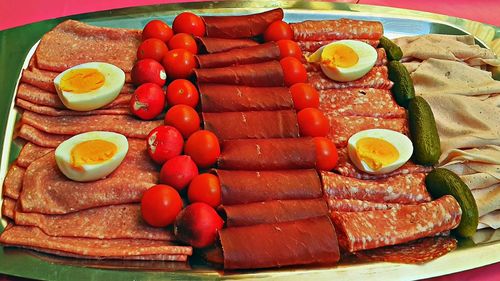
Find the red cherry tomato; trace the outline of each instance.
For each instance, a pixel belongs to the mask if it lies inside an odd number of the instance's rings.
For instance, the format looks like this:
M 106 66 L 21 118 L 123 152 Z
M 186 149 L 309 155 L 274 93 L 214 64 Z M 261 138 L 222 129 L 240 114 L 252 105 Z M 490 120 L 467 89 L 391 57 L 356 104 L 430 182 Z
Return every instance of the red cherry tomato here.
M 294 104 L 295 109 L 298 111 L 308 107 L 317 108 L 319 107 L 319 94 L 317 90 L 308 83 L 296 83 L 290 87 L 290 91 Z
M 280 50 L 280 58 L 290 57 L 294 57 L 298 59 L 302 59 L 303 57 L 302 51 L 299 46 L 296 42 L 291 40 L 284 39 L 282 40 L 277 41 L 278 46 Z
M 174 233 L 177 239 L 190 245 L 196 248 L 204 248 L 214 244 L 216 239 L 218 230 L 222 229 L 224 221 L 222 219 L 212 207 L 207 204 L 201 202 L 197 202 L 190 205 L 180 212 L 174 224 Z
M 171 186 L 180 191 L 186 187 L 198 173 L 198 169 L 196 165 L 193 161 L 190 156 L 181 155 L 172 158 L 166 161 L 163 165 L 160 171 L 160 182 Z
M 144 192 L 141 201 L 141 210 L 142 216 L 147 223 L 155 227 L 164 227 L 173 223 L 182 208 L 182 199 L 175 189 L 167 185 L 155 185 Z
M 301 136 L 322 137 L 326 136 L 328 133 L 330 128 L 328 119 L 325 116 L 321 111 L 315 108 L 305 108 L 298 112 L 297 117 L 300 132 Z
M 289 40 L 293 39 L 293 32 L 289 25 L 286 22 L 282 21 L 276 21 L 272 23 L 271 23 L 264 32 L 264 40 L 269 42 L 270 41 L 276 41 L 285 39 L 289 39 Z
M 150 120 L 154 118 L 160 114 L 163 110 L 165 106 L 165 94 L 160 86 L 156 84 L 152 83 L 145 83 L 138 87 L 135 91 L 130 101 L 130 111 L 135 115 L 144 120 Z
M 183 148 L 184 142 L 183 138 L 180 132 L 175 128 L 171 126 L 159 126 L 151 131 L 148 135 L 147 139 L 148 149 L 148 153 L 150 156 L 156 163 L 161 164 L 172 158 L 181 154 Z
M 312 140 L 314 140 L 316 149 L 316 158 L 317 156 L 316 164 L 316 168 L 319 170 L 329 171 L 333 169 L 337 165 L 338 159 L 338 153 L 334 143 L 330 140 L 324 137 L 316 137 Z
M 180 104 L 172 107 L 167 111 L 165 118 L 165 124 L 169 125 L 174 127 L 180 131 L 184 138 L 188 138 L 192 134 L 200 129 L 200 119 L 198 114 L 192 107 L 185 105 Z
M 138 48 L 137 53 L 137 57 L 139 60 L 147 58 L 153 59 L 159 62 L 161 62 L 164 56 L 168 51 L 168 49 L 166 45 L 162 40 L 155 38 L 149 38 L 142 42 Z
M 185 154 L 191 156 L 197 165 L 201 168 L 207 168 L 215 164 L 220 154 L 220 147 L 218 139 L 215 134 L 209 131 L 205 130 L 201 130 L 192 134 L 188 139 L 185 146 Z
M 178 79 L 171 82 L 167 87 L 166 96 L 168 104 L 171 105 L 184 104 L 194 108 L 198 105 L 199 97 L 198 91 L 194 85 L 190 81 L 183 79 Z
M 168 76 L 174 79 L 187 78 L 191 76 L 196 65 L 196 61 L 194 55 L 190 52 L 184 49 L 176 49 L 168 51 L 164 57 L 162 62 Z
M 192 35 L 185 33 L 176 33 L 168 42 L 168 47 L 171 49 L 184 49 L 189 51 L 194 54 L 198 54 L 198 47 L 196 42 L 192 36 Z
M 158 85 L 161 87 L 165 84 L 166 78 L 166 74 L 165 70 L 162 65 L 158 62 L 152 59 L 144 59 L 136 62 L 136 63 L 132 69 L 131 74 L 132 81 L 134 85 L 138 86 L 142 84 L 150 82 Z
M 142 40 L 145 40 L 151 38 L 156 38 L 166 43 L 173 35 L 173 31 L 172 30 L 167 24 L 160 20 L 153 20 L 149 22 L 148 22 L 144 28 L 142 34 Z
M 307 73 L 305 68 L 301 62 L 297 58 L 293 57 L 287 57 L 280 60 L 280 63 L 283 70 L 285 83 L 286 86 L 291 86 L 296 83 L 302 83 L 307 81 Z
M 201 17 L 189 12 L 184 12 L 176 16 L 173 23 L 173 29 L 175 33 L 186 33 L 201 37 L 205 35 L 205 24 L 201 18 Z
M 197 176 L 192 180 L 188 188 L 188 198 L 191 203 L 198 202 L 203 202 L 215 208 L 221 203 L 221 191 L 219 179 L 217 176 L 209 173 L 204 173 Z

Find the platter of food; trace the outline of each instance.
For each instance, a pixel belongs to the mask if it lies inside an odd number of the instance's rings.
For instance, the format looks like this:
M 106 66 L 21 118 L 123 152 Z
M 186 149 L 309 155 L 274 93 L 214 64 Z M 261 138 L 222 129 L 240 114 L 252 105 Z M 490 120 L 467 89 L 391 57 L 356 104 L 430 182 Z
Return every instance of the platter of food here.
M 492 78 L 500 65 L 500 60 L 487 45 L 496 39 L 498 28 L 454 18 L 404 10 L 361 5 L 314 2 L 279 1 L 275 3 L 253 2 L 208 2 L 123 9 L 37 23 L 9 34 L 30 37 L 17 52 L 0 51 L 0 55 L 17 67 L 15 72 L 3 74 L 5 122 L 0 173 L 2 181 L 2 217 L 0 231 L 0 273 L 30 278 L 56 280 L 95 279 L 176 279 L 309 278 L 422 279 L 500 262 L 499 206 L 500 132 L 500 82 Z

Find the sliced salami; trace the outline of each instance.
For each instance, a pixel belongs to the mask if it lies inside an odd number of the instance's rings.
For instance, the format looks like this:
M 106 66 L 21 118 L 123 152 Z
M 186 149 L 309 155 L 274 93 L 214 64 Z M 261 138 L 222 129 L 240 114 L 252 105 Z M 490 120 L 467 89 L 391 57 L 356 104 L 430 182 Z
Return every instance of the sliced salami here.
M 229 51 L 211 54 L 197 55 L 196 58 L 200 68 L 213 68 L 237 65 L 252 64 L 275 60 L 279 60 L 280 56 L 280 50 L 278 46 L 275 42 L 269 42 L 263 44 L 247 47 L 229 50 Z
M 25 169 L 15 164 L 10 167 L 4 180 L 3 187 L 3 196 L 5 196 L 14 199 L 18 199 L 19 196 L 22 189 L 23 178 L 25 173 Z
M 369 72 L 362 77 L 356 80 L 347 82 L 340 82 L 334 81 L 330 79 L 321 72 L 308 72 L 308 79 L 309 83 L 319 90 L 335 89 L 356 88 L 372 88 L 387 89 L 391 89 L 393 82 L 389 80 L 388 75 L 388 70 L 386 66 L 374 66 Z
M 342 199 L 326 198 L 327 202 L 330 212 L 359 212 L 379 210 L 386 210 L 390 209 L 399 208 L 402 204 L 392 203 L 378 203 L 360 200 L 354 199 Z
M 16 160 L 16 164 L 21 167 L 26 168 L 33 162 L 39 158 L 52 151 L 52 150 L 53 149 L 44 147 L 38 146 L 30 142 L 28 142 L 23 146 L 17 159 Z
M 20 81 L 21 82 L 31 85 L 47 92 L 56 93 L 55 87 L 53 81 L 60 72 L 55 72 L 46 70 L 42 70 L 35 67 L 31 67 L 22 71 L 22 75 Z
M 211 53 L 216 53 L 228 51 L 234 49 L 255 46 L 259 45 L 259 43 L 253 40 L 249 39 L 235 39 L 219 38 L 201 37 L 197 37 L 196 39 L 200 48 L 202 52 Z
M 15 104 L 20 108 L 36 113 L 44 115 L 57 117 L 58 116 L 78 116 L 101 115 L 131 115 L 130 109 L 126 107 L 118 108 L 104 109 L 100 109 L 89 111 L 77 111 L 62 109 L 57 109 L 52 107 L 35 104 L 25 100 L 17 98 Z
M 46 133 L 26 124 L 23 124 L 20 129 L 17 136 L 27 141 L 43 147 L 50 148 L 55 148 L 61 143 L 67 139 L 71 137 L 71 135 L 62 135 L 52 134 Z
M 16 204 L 16 200 L 7 197 L 3 197 L 2 202 L 2 207 L 1 211 L 2 217 L 11 219 L 13 220 L 14 219 Z
M 330 40 L 353 39 L 370 39 L 379 40 L 383 34 L 383 26 L 381 22 L 375 21 L 365 21 L 342 18 L 337 20 L 311 20 L 295 23 L 291 23 L 290 26 L 293 31 L 295 41 L 313 41 Z
M 304 41 L 300 40 L 302 41 L 297 41 L 297 43 L 302 51 L 305 52 L 314 52 L 323 46 L 339 40 L 326 40 L 308 41 Z M 379 45 L 379 40 L 377 39 L 355 39 L 361 41 L 370 45 L 375 48 Z

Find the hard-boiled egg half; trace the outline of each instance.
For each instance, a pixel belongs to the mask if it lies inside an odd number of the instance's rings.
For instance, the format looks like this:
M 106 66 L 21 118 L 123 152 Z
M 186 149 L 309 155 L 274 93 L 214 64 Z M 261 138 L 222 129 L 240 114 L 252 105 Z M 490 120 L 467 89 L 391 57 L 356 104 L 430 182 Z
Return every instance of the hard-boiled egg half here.
M 97 131 L 93 131 L 74 136 L 60 144 L 55 151 L 55 156 L 56 162 L 61 172 L 70 179 L 81 182 L 92 181 L 105 177 L 114 171 L 121 163 L 125 157 L 128 151 L 128 142 L 125 136 L 113 132 Z
M 319 63 L 324 74 L 332 80 L 343 82 L 356 80 L 360 78 L 370 71 L 374 65 L 377 59 L 377 51 L 371 46 L 363 42 L 354 40 L 341 40 L 329 44 L 322 47 L 308 57 L 308 61 Z
M 372 129 L 358 132 L 348 139 L 348 153 L 351 160 L 357 168 L 367 173 L 374 174 L 382 174 L 391 172 L 397 169 L 407 162 L 411 156 L 413 151 L 413 146 L 411 141 L 407 136 L 395 131 L 384 129 Z
M 64 105 L 68 108 L 77 111 L 87 111 L 97 109 L 106 105 L 113 101 L 119 94 L 125 82 L 125 73 L 119 68 L 109 63 L 97 62 L 91 62 L 78 65 L 68 69 L 57 76 L 54 80 L 54 84 L 59 97 Z

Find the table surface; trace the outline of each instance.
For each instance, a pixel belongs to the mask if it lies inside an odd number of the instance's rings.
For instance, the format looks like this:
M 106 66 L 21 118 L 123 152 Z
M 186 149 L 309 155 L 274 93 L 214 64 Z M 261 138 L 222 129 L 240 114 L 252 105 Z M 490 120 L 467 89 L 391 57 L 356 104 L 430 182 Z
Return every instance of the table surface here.
M 11 28 L 39 21 L 71 15 L 127 7 L 180 2 L 198 2 L 201 0 L 111 0 L 89 1 L 63 0 L 32 0 L 12 1 L 2 0 L 0 3 L 0 30 Z M 443 0 L 439 1 L 433 0 L 422 0 L 418 1 L 406 0 L 351 0 L 342 0 L 336 2 L 347 2 L 363 4 L 386 6 L 417 10 L 442 14 L 478 21 L 500 27 L 500 4 L 498 0 Z M 496 263 L 488 266 L 443 276 L 427 279 L 430 281 L 439 281 L 472 280 L 477 281 L 496 280 L 500 280 L 500 263 Z M 0 281 L 15 280 L 24 280 L 26 279 L 14 278 L 0 274 Z

